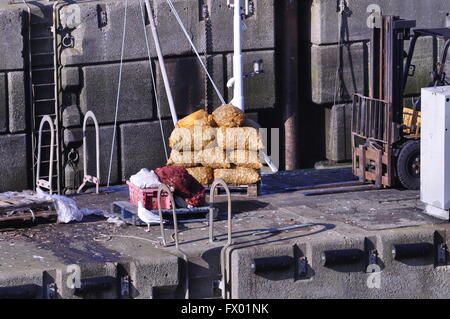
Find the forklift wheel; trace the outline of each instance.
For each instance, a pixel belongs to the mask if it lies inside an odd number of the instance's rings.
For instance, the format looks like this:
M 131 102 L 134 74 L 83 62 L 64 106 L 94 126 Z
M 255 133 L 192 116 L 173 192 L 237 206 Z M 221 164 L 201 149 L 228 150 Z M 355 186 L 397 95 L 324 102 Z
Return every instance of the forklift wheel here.
M 402 145 L 397 161 L 397 172 L 398 178 L 400 182 L 406 189 L 415 190 L 420 190 L 420 140 L 411 140 Z

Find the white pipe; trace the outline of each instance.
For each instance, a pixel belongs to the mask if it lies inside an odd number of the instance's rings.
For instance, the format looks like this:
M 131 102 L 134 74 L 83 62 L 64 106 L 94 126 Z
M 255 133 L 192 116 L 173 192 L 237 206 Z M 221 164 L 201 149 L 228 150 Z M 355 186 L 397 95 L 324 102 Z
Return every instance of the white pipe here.
M 178 120 L 174 103 L 172 93 L 171 91 L 163 57 L 158 36 L 154 19 L 153 14 L 149 0 L 145 0 L 145 3 L 148 16 L 152 33 L 153 38 L 159 62 L 159 65 L 164 85 L 169 105 L 173 122 L 176 126 Z
M 245 110 L 244 99 L 243 92 L 244 94 L 243 77 L 242 47 L 241 40 L 242 42 L 242 26 L 241 5 L 241 0 L 234 0 L 234 17 L 233 21 L 234 35 L 234 47 L 233 64 L 233 68 L 234 90 L 233 99 L 230 103 L 237 107 L 243 111 Z

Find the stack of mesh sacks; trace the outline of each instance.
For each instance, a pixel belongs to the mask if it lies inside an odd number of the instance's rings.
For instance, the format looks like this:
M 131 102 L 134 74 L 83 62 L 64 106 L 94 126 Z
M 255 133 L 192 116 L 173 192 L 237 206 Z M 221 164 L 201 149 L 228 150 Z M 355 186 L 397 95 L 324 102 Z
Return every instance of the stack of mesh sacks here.
M 258 152 L 264 148 L 258 129 L 250 126 L 250 121 L 246 121 L 244 113 L 233 105 L 223 105 L 215 110 L 211 116 L 204 110 L 198 111 L 179 121 L 169 139 L 169 144 L 172 149 L 171 155 L 167 165 L 185 167 L 191 175 L 204 185 L 210 185 L 214 179 L 220 178 L 229 184 L 253 184 L 259 182 L 260 178 L 259 170 L 262 166 Z

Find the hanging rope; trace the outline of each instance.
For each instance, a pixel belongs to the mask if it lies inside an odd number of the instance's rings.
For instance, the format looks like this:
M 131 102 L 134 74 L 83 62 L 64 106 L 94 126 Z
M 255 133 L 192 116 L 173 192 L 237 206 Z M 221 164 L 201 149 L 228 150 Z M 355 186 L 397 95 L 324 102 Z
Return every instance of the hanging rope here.
M 119 77 L 117 93 L 115 112 L 114 128 L 111 149 L 110 161 L 109 165 L 108 178 L 107 187 L 111 186 L 110 185 L 110 179 L 111 175 L 113 158 L 115 141 L 117 130 L 118 110 L 120 98 L 121 84 L 122 79 L 123 61 L 124 54 L 125 40 L 127 21 L 127 16 L 128 0 L 125 0 L 125 9 L 123 27 L 122 43 L 121 52 L 119 72 Z
M 340 10 L 338 14 L 338 50 L 336 67 L 335 78 L 335 84 L 333 105 L 336 105 L 336 102 L 340 91 L 338 87 L 339 77 L 339 72 L 341 68 L 341 61 L 342 39 L 342 17 L 344 13 L 345 9 L 345 0 L 340 0 L 340 2 L 339 6 Z
M 164 148 L 165 153 L 166 161 L 168 160 L 168 151 L 165 138 L 161 116 L 160 107 L 159 95 L 157 91 L 156 82 L 152 66 L 151 60 L 151 56 L 148 37 L 147 30 L 145 23 L 145 15 L 143 10 L 142 1 L 143 0 L 139 0 L 141 15 L 143 24 L 145 39 L 147 50 L 149 61 L 149 65 L 152 82 L 153 87 L 154 91 L 156 104 L 157 108 L 157 113 L 160 125 L 161 132 Z
M 166 0 L 176 19 L 178 23 L 186 37 L 186 38 L 191 46 L 192 49 L 196 55 L 200 63 L 207 75 L 217 94 L 222 104 L 226 104 L 226 103 L 220 91 L 215 83 L 212 78 L 212 77 L 208 71 L 208 70 L 199 54 L 188 33 L 182 22 L 180 17 L 171 0 Z

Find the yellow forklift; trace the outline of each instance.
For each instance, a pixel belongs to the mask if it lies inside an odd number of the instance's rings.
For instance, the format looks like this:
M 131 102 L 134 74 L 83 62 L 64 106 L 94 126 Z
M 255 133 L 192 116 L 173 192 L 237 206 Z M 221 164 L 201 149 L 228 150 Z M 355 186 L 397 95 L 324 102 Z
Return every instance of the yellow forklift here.
M 396 16 L 380 16 L 380 24 L 372 30 L 370 46 L 370 57 L 369 96 L 355 94 L 353 100 L 352 137 L 352 161 L 353 173 L 364 183 L 373 183 L 378 187 L 393 187 L 399 184 L 407 189 L 420 189 L 420 99 L 416 101 L 412 108 L 404 108 L 404 93 L 408 78 L 414 76 L 415 70 L 412 60 L 417 41 L 421 37 L 433 37 L 435 42 L 439 40 L 445 43 L 442 59 L 435 66 L 429 86 L 437 86 L 448 85 L 445 72 L 445 64 L 450 43 L 450 29 L 446 28 L 434 29 L 413 29 L 417 23 L 412 20 L 403 20 Z M 410 40 L 408 53 L 404 49 L 405 40 Z

